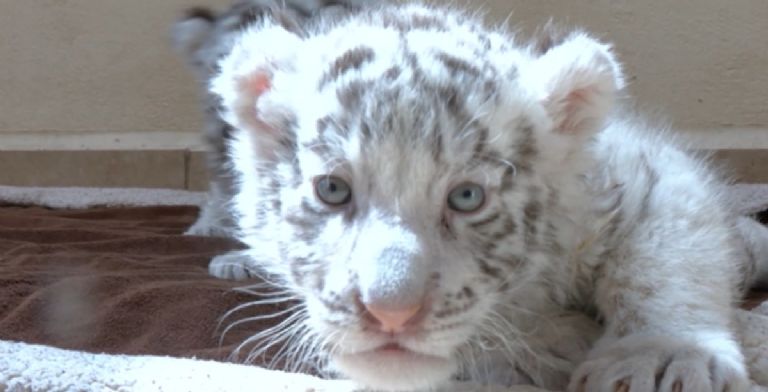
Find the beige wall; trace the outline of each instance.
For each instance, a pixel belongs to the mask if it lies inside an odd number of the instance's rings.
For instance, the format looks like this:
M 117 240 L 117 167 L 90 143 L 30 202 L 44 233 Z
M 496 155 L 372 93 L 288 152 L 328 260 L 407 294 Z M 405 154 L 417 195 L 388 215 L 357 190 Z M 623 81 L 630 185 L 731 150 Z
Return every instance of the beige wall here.
M 197 129 L 198 114 L 192 80 L 169 48 L 168 30 L 182 8 L 197 3 L 193 0 L 0 0 L 0 132 L 35 131 L 170 131 Z
M 107 133 L 107 137 L 138 132 L 196 132 L 199 120 L 195 90 L 190 76 L 168 47 L 167 31 L 181 8 L 196 3 L 227 4 L 224 0 L 0 0 L 0 134 L 22 137 L 32 131 L 46 131 L 48 135 L 70 132 Z M 768 2 L 764 0 L 644 0 L 491 0 L 489 7 L 493 19 L 501 20 L 514 10 L 511 20 L 527 31 L 552 16 L 557 20 L 585 26 L 602 36 L 615 42 L 631 80 L 631 91 L 644 106 L 660 110 L 682 127 L 691 129 L 748 128 L 758 137 L 767 133 L 768 117 Z

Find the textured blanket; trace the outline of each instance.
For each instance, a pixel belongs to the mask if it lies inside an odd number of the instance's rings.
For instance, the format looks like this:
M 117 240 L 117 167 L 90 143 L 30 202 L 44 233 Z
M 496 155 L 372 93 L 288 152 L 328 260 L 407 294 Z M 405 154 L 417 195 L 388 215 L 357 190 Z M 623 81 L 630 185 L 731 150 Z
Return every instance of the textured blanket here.
M 253 295 L 235 290 L 242 284 L 213 279 L 207 275 L 207 264 L 212 255 L 241 246 L 236 241 L 179 235 L 196 217 L 200 194 L 187 192 L 138 190 L 33 189 L 0 187 L 0 258 L 0 391 L 244 391 L 248 390 L 291 391 L 352 391 L 354 386 L 346 382 L 321 380 L 308 375 L 285 373 L 231 363 L 243 360 L 236 349 L 246 337 L 281 320 L 254 321 L 235 324 L 239 320 L 277 310 L 268 306 L 247 308 L 226 314 L 237 305 L 254 299 Z M 739 327 L 756 383 L 768 386 L 768 303 L 749 312 L 743 311 L 739 317 Z M 744 213 L 755 213 L 768 207 L 768 191 L 762 186 L 742 186 L 734 190 L 734 200 Z M 450 388 L 459 391 L 481 390 L 533 391 L 529 388 L 507 389 L 461 385 Z M 768 297 L 768 293 L 755 293 L 744 308 L 754 307 Z M 270 362 L 272 352 L 256 360 L 256 366 Z

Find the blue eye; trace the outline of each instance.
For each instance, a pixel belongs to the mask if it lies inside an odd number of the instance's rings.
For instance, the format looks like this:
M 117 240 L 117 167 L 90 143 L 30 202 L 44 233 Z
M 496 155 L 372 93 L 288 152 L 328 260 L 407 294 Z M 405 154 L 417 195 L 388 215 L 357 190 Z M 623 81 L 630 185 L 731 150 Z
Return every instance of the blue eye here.
M 350 201 L 352 196 L 351 187 L 343 180 L 337 177 L 331 176 L 322 176 L 317 179 L 314 184 L 316 194 L 319 199 L 326 204 L 333 206 L 338 206 L 346 204 Z
M 464 183 L 454 188 L 448 195 L 448 206 L 453 210 L 466 213 L 476 211 L 483 206 L 485 199 L 485 195 L 483 187 L 479 185 L 471 183 Z

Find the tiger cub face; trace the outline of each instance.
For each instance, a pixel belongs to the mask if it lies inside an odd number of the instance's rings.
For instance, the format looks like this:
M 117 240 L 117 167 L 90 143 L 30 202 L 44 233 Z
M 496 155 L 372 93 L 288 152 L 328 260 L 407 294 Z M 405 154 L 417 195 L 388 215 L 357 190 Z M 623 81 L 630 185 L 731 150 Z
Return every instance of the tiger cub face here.
M 516 332 L 505 317 L 511 297 L 540 295 L 541 279 L 561 262 L 564 242 L 556 213 L 565 197 L 574 197 L 578 190 L 559 190 L 558 183 L 579 174 L 584 143 L 600 124 L 621 81 L 618 68 L 608 47 L 578 33 L 542 54 L 527 47 L 515 46 L 511 36 L 486 30 L 479 22 L 459 12 L 417 5 L 381 6 L 301 36 L 268 21 L 243 32 L 210 87 L 222 99 L 223 117 L 237 130 L 232 148 L 240 185 L 234 202 L 243 236 L 262 268 L 302 300 L 296 321 L 316 352 L 330 360 L 332 368 L 371 387 L 393 390 L 433 387 L 449 379 L 466 363 L 468 352 L 481 349 L 489 341 L 509 341 Z

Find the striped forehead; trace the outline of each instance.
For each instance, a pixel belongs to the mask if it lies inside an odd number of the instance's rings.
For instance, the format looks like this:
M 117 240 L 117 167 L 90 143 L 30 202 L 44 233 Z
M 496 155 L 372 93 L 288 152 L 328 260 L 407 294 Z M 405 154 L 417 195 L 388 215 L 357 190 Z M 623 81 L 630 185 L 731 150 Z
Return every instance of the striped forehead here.
M 460 162 L 467 163 L 486 148 L 489 141 L 503 141 L 500 133 L 505 133 L 503 129 L 492 129 L 491 124 L 497 110 L 494 94 L 496 86 L 490 82 L 480 84 L 479 89 L 469 92 L 455 80 L 451 83 L 432 83 L 428 81 L 403 79 L 404 73 L 399 66 L 394 66 L 375 79 L 355 79 L 335 84 L 332 97 L 335 104 L 329 111 L 316 117 L 305 117 L 299 139 L 300 143 L 328 162 L 350 161 L 382 150 L 381 145 L 386 144 L 397 146 L 394 150 L 402 152 L 410 151 L 430 157 L 435 162 Z M 349 52 L 342 60 L 354 64 L 364 61 L 371 56 L 369 51 L 362 49 Z M 464 63 L 446 56 L 442 59 L 463 71 Z M 327 75 L 331 75 L 338 71 L 334 70 Z
M 486 31 L 480 24 L 461 15 L 452 13 L 437 14 L 422 6 L 406 6 L 396 10 L 392 10 L 343 24 L 322 34 L 308 38 L 301 52 L 299 63 L 303 65 L 304 72 L 316 75 L 318 91 L 323 92 L 360 80 L 373 80 L 385 76 L 396 82 L 407 84 L 428 82 L 442 85 L 451 84 L 462 84 L 467 90 L 475 89 L 482 84 L 484 89 L 501 74 L 514 73 L 513 59 L 519 56 L 510 49 L 508 43 L 511 39 L 500 34 Z M 509 69 L 498 70 L 495 63 Z M 506 60 L 498 61 L 500 56 Z
M 503 75 L 487 61 L 475 61 L 466 53 L 451 53 L 436 48 L 414 51 L 406 44 L 407 36 L 397 35 L 389 38 L 399 41 L 399 45 L 389 45 L 391 50 L 382 50 L 381 40 L 377 42 L 376 48 L 365 44 L 356 44 L 338 52 L 323 63 L 327 66 L 318 73 L 316 98 L 312 110 L 301 110 L 305 115 L 305 125 L 315 129 L 321 139 L 331 129 L 343 138 L 358 133 L 365 137 L 378 133 L 401 132 L 404 138 L 420 138 L 437 126 L 445 127 L 447 123 L 466 127 L 480 117 L 487 117 L 494 112 L 498 103 L 498 93 L 505 83 Z
M 457 159 L 469 159 L 476 143 L 485 142 L 491 137 L 488 122 L 494 109 L 479 111 L 470 110 L 461 91 L 451 86 L 432 87 L 423 85 L 399 87 L 386 81 L 361 81 L 342 86 L 337 91 L 339 110 L 316 119 L 311 118 L 303 123 L 307 130 L 302 132 L 301 144 L 328 159 L 348 159 L 377 150 L 384 143 L 397 144 L 400 150 L 418 150 L 432 157 L 434 161 L 444 161 L 447 154 Z
M 503 142 L 505 137 L 495 118 L 500 111 L 503 117 L 516 110 L 498 110 L 500 91 L 512 87 L 516 72 L 515 65 L 521 55 L 508 48 L 507 37 L 483 31 L 477 24 L 458 23 L 450 18 L 441 19 L 427 13 L 417 7 L 410 13 L 386 15 L 379 20 L 347 25 L 309 39 L 301 55 L 306 61 L 299 61 L 301 74 L 315 76 L 303 79 L 302 88 L 314 88 L 314 99 L 299 109 L 299 143 L 313 152 L 317 161 L 309 165 L 318 170 L 325 170 L 343 162 L 371 161 L 384 143 L 392 143 L 397 154 L 384 154 L 382 161 L 395 159 L 410 160 L 403 154 L 410 153 L 438 162 L 450 156 L 449 161 L 460 162 L 481 161 L 484 155 L 495 156 L 498 151 L 486 147 L 491 142 Z

